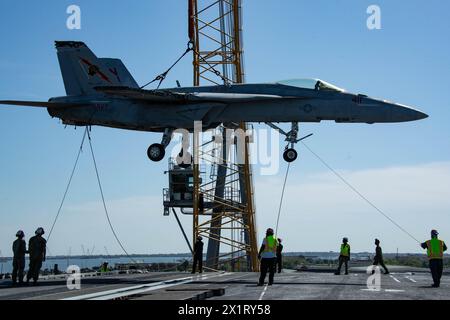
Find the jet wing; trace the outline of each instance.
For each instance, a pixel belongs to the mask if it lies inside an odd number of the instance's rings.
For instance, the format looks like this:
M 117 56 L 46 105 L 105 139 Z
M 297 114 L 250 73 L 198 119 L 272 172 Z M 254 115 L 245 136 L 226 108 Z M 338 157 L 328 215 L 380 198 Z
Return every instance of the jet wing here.
M 267 100 L 274 100 L 284 98 L 290 98 L 288 97 L 284 97 L 276 95 L 251 94 L 245 93 L 218 93 L 202 92 L 197 93 L 193 93 L 189 96 L 189 100 L 201 102 L 215 102 L 230 103 L 245 102 L 249 102 Z
M 187 94 L 183 93 L 177 93 L 169 91 L 163 90 L 149 90 L 137 89 L 128 87 L 106 86 L 98 87 L 94 89 L 105 94 L 119 96 L 135 100 L 141 100 L 149 102 L 181 103 L 187 102 Z
M 168 90 L 149 90 L 137 89 L 126 87 L 112 87 L 110 86 L 106 87 L 103 86 L 94 88 L 100 92 L 110 95 L 116 95 L 131 99 L 141 100 L 149 102 L 185 103 L 227 103 L 248 102 L 266 100 L 271 100 L 285 98 L 283 99 L 290 98 L 276 95 L 272 95 L 233 93 L 194 92 L 190 93 L 179 92 Z M 291 97 L 299 99 L 300 97 Z
M 72 107 L 84 105 L 86 104 L 75 103 L 53 102 L 28 101 L 10 100 L 0 100 L 0 104 L 6 105 L 25 106 L 32 107 L 53 108 L 57 108 Z

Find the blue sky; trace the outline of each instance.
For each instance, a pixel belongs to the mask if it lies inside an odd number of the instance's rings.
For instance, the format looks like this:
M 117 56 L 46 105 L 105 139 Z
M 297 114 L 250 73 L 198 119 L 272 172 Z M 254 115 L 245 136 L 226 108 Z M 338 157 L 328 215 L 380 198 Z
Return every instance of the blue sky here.
M 263 82 L 302 77 L 321 78 L 353 92 L 411 105 L 429 114 L 430 118 L 419 122 L 385 125 L 301 124 L 302 133 L 315 133 L 306 143 L 344 175 L 363 193 L 419 239 L 426 237 L 431 227 L 438 228 L 443 238 L 450 238 L 449 210 L 450 178 L 450 108 L 447 96 L 450 86 L 449 1 L 366 1 L 246 0 L 244 4 L 244 45 L 247 82 Z M 180 0 L 154 1 L 41 1 L 5 0 L 0 3 L 0 99 L 44 100 L 65 94 L 53 44 L 53 40 L 83 40 L 99 57 L 120 57 L 141 85 L 166 69 L 184 51 L 187 40 L 187 3 Z M 38 225 L 49 229 L 59 203 L 81 139 L 82 130 L 63 126 L 41 109 L 2 106 L 0 110 L 0 249 L 3 255 L 10 255 L 10 244 L 17 229 L 22 228 L 30 236 Z M 337 250 L 341 236 L 348 235 L 356 250 L 371 250 L 374 236 L 382 239 L 386 251 L 403 251 L 420 252 L 415 243 L 358 198 L 335 178 L 306 150 L 299 145 L 300 158 L 293 166 L 287 188 L 291 196 L 285 203 L 280 228 L 288 251 Z M 162 217 L 162 188 L 167 185 L 166 161 L 156 164 L 149 162 L 146 156 L 147 145 L 160 141 L 160 135 L 94 127 L 93 137 L 103 183 L 113 222 L 129 251 L 147 253 L 187 251 L 173 217 Z M 109 252 L 120 253 L 120 248 L 115 244 L 98 201 L 99 196 L 89 154 L 84 152 L 66 204 L 49 245 L 53 253 L 80 252 L 81 246 L 103 248 L 106 244 Z M 268 177 L 256 175 L 256 200 L 259 234 L 275 222 L 284 168 L 283 163 L 279 175 Z M 191 57 L 187 56 L 168 76 L 164 86 L 173 87 L 177 79 L 184 85 L 192 85 Z M 82 30 L 66 29 L 66 7 L 72 4 L 80 5 L 82 12 Z M 366 26 L 367 6 L 379 4 L 382 15 L 382 29 L 369 31 Z M 190 217 L 183 217 L 183 222 L 189 230 Z

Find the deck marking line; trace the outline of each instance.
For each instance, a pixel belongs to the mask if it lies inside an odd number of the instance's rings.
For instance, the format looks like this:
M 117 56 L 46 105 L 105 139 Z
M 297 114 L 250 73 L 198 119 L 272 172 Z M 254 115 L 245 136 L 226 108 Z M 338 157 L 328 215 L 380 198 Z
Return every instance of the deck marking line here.
M 262 299 L 266 292 L 268 287 L 268 285 L 265 285 L 265 286 L 258 300 L 262 300 Z
M 360 289 L 361 291 L 376 292 L 380 293 L 384 291 L 385 292 L 403 292 L 406 290 L 396 289 L 386 289 L 382 290 L 368 289 Z
M 128 291 L 124 293 L 120 293 L 107 295 L 102 295 L 102 296 L 90 299 L 88 300 L 110 300 L 130 296 L 137 294 L 140 294 L 155 290 L 162 289 L 179 285 L 184 284 L 190 283 L 194 281 L 203 280 L 213 277 L 217 276 L 217 274 L 213 274 L 209 275 L 194 276 L 190 279 L 182 281 L 179 281 L 176 279 L 165 281 L 159 284 L 157 284 L 148 288 L 139 290 L 140 289 Z
M 212 274 L 210 275 L 194 276 L 175 279 L 171 279 L 163 281 L 146 284 L 116 289 L 76 296 L 67 298 L 61 300 L 71 300 L 100 299 L 102 300 L 107 299 L 115 298 L 132 294 L 141 293 L 148 291 L 152 291 L 158 289 L 171 286 L 188 283 L 194 281 L 206 279 L 218 275 L 216 274 Z
M 417 281 L 412 278 L 408 276 L 405 278 L 409 280 L 412 282 L 416 283 Z
M 391 278 L 397 282 L 400 283 L 400 280 L 399 280 L 393 276 L 391 274 L 390 276 Z
M 403 292 L 406 290 L 392 289 L 386 289 L 383 291 L 388 292 Z

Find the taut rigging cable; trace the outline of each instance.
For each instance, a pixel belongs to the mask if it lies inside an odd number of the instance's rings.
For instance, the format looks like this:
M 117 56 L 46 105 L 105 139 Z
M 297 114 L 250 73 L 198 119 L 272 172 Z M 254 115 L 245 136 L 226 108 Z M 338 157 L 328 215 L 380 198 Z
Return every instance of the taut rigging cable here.
M 155 77 L 153 80 L 140 87 L 140 89 L 143 89 L 149 85 L 157 81 L 159 81 L 159 82 L 156 89 L 157 91 L 159 89 L 162 83 L 166 78 L 168 74 L 175 66 L 185 55 L 191 51 L 193 51 L 198 57 L 202 61 L 209 66 L 209 68 L 215 75 L 219 77 L 223 80 L 225 84 L 229 84 L 229 80 L 217 70 L 215 69 L 213 65 L 209 63 L 206 59 L 202 57 L 200 53 L 195 50 L 193 41 L 189 41 L 187 45 L 187 48 L 183 54 L 164 72 Z
M 354 187 L 343 177 L 336 171 L 324 160 L 307 145 L 302 141 L 301 142 L 308 150 L 310 152 L 325 166 L 334 174 L 346 185 L 353 191 L 361 198 L 372 207 L 379 213 L 382 215 L 402 231 L 414 240 L 419 243 L 422 243 L 418 240 L 410 233 L 390 217 L 369 200 L 361 193 Z
M 110 219 L 105 200 L 102 186 L 97 166 L 96 160 L 93 149 L 92 145 L 91 138 L 89 131 L 87 131 L 88 139 L 91 153 L 95 170 L 98 184 L 105 213 L 108 223 L 113 234 L 117 242 L 123 251 L 132 262 L 136 263 L 136 262 L 127 251 L 118 237 Z
M 394 220 L 385 213 L 374 204 L 366 197 L 354 187 L 341 175 L 335 170 L 322 158 L 316 153 L 307 145 L 302 141 L 301 142 L 309 152 L 310 152 L 326 167 L 344 183 L 348 187 L 354 192 L 362 199 L 372 207 L 379 213 L 382 215 L 403 232 L 420 244 L 421 242 L 405 229 L 401 226 Z M 282 205 L 283 200 L 285 191 L 286 183 L 290 167 L 290 162 L 287 168 L 285 177 L 280 201 L 278 214 L 276 226 L 276 230 L 275 235 L 277 235 L 280 216 Z
M 149 85 L 156 81 L 159 81 L 157 88 L 157 90 L 159 89 L 162 83 L 165 79 L 167 75 L 176 64 L 189 52 L 193 50 L 193 47 L 194 45 L 192 41 L 189 41 L 187 47 L 187 48 L 183 54 L 164 72 L 161 74 L 157 76 L 151 81 L 140 87 L 140 89 L 143 89 Z
M 88 125 L 86 127 L 83 136 L 73 168 L 70 176 L 62 199 L 56 215 L 51 228 L 49 234 L 47 238 L 47 243 L 51 236 L 57 221 L 59 217 L 61 212 L 69 190 L 73 177 L 76 170 L 83 147 L 86 136 L 88 137 L 89 144 L 94 166 L 97 180 L 102 200 L 102 202 L 106 217 L 110 228 L 117 242 L 122 250 L 131 261 L 136 262 L 127 251 L 120 240 L 111 222 L 107 208 L 105 199 L 96 161 L 95 155 L 93 150 L 91 138 Z
M 276 225 L 276 228 L 275 235 L 278 236 L 278 228 L 279 222 L 282 206 L 284 195 L 287 179 L 291 163 L 289 161 L 287 168 L 283 185 L 281 198 L 280 201 L 278 213 Z
M 71 174 L 62 199 L 56 215 L 50 230 L 47 238 L 47 242 L 49 241 L 55 225 L 60 214 L 67 195 L 77 166 L 82 150 L 88 129 L 88 127 L 86 127 L 86 129 L 83 135 L 83 136 L 76 159 L 75 163 L 72 170 Z

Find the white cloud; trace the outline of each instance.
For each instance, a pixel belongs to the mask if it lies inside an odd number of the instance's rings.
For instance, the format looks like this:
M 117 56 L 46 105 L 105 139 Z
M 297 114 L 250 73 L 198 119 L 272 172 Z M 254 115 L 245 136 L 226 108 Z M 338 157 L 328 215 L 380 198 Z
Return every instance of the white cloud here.
M 374 237 L 380 238 L 386 251 L 394 252 L 398 246 L 400 251 L 421 252 L 415 241 L 406 235 L 368 204 L 331 172 L 304 176 L 294 173 L 289 177 L 280 222 L 279 233 L 285 240 L 286 249 L 292 251 L 337 250 L 341 237 L 347 236 L 352 240 L 355 251 L 371 250 Z M 450 236 L 450 169 L 450 162 L 443 162 L 412 166 L 395 167 L 354 171 L 338 172 L 351 184 L 381 210 L 421 241 L 427 237 L 431 228 L 439 229 L 443 237 Z M 275 224 L 277 215 L 283 177 L 258 179 L 256 197 L 260 231 Z

